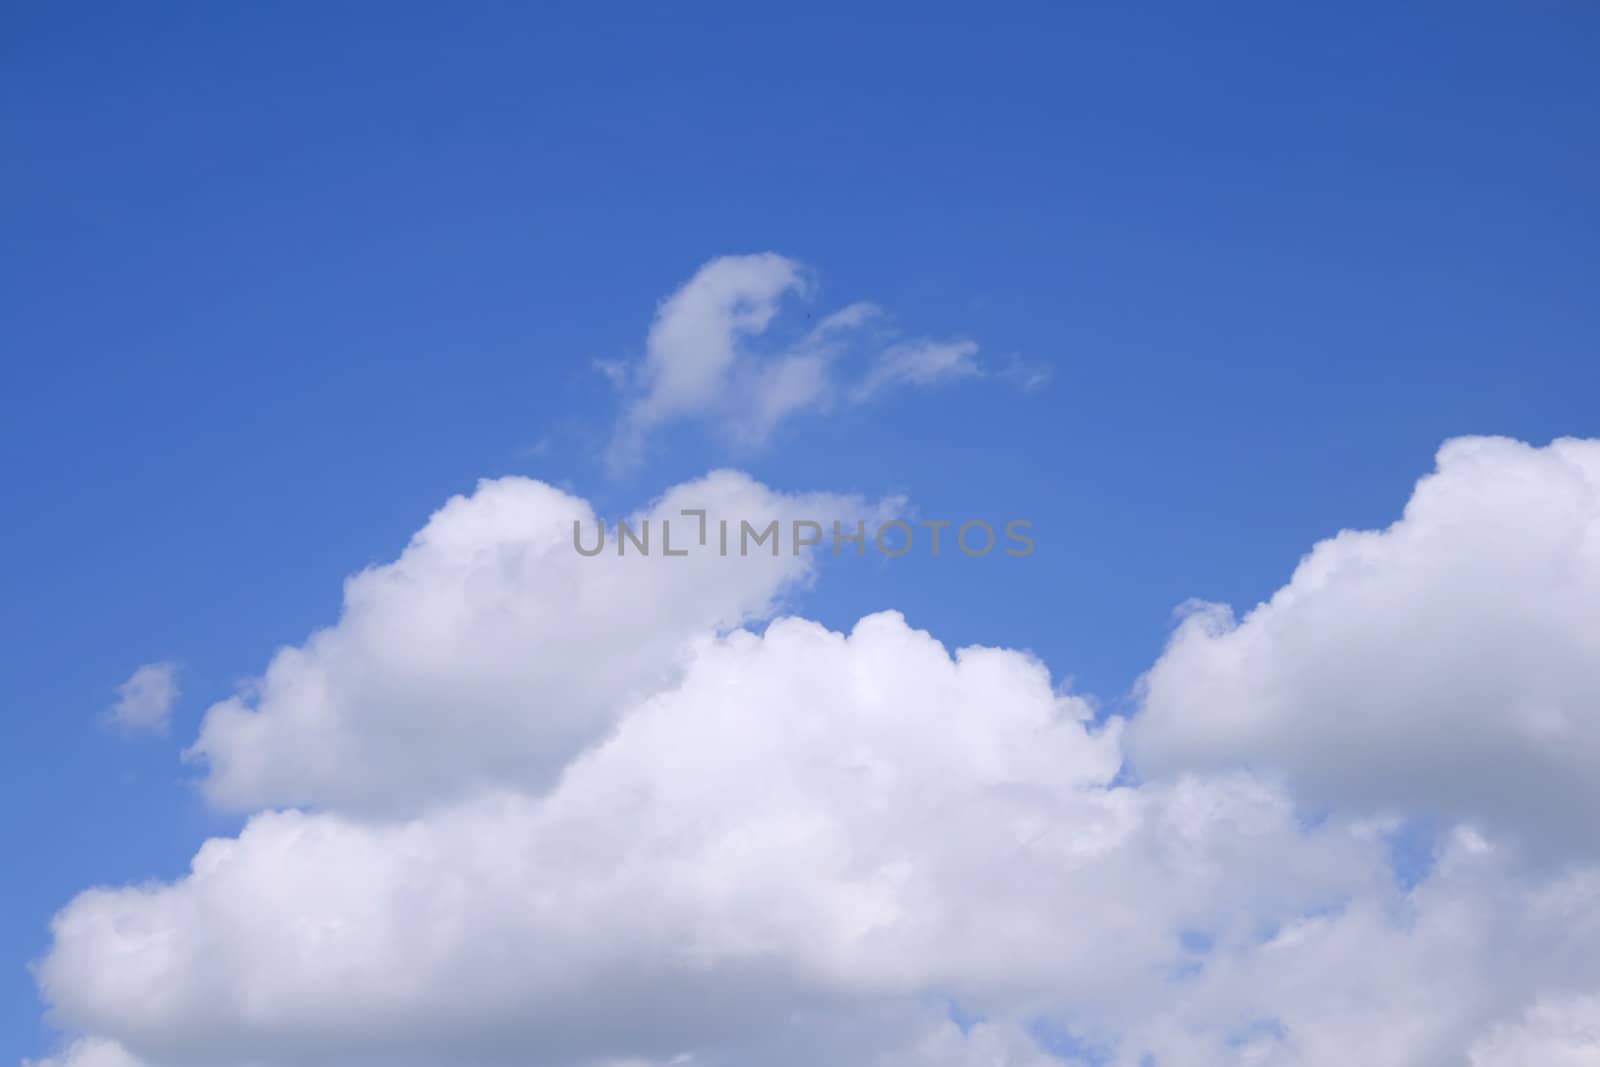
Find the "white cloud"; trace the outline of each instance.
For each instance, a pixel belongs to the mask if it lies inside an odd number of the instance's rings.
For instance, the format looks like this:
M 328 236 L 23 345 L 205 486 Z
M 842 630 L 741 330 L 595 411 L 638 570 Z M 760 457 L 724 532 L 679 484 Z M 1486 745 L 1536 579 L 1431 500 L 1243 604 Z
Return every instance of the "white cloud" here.
M 800 266 L 792 260 L 770 253 L 756 255 L 723 257 L 705 264 L 688 283 L 665 301 L 659 309 L 648 338 L 643 373 L 647 393 L 640 401 L 637 416 L 648 424 L 673 416 L 705 410 L 720 398 L 737 358 L 740 338 L 764 332 L 776 314 L 782 297 L 805 286 Z
M 971 341 L 948 342 L 923 342 L 893 345 L 883 353 L 865 377 L 851 392 L 852 402 L 860 403 L 871 399 L 888 389 L 903 385 L 925 386 L 978 376 L 981 372 L 976 359 L 978 346 Z
M 1154 671 L 1139 718 L 1098 720 L 1033 658 L 1011 650 L 947 649 L 891 612 L 866 618 L 847 636 L 792 617 L 745 631 L 811 569 L 806 559 L 574 559 L 569 522 L 589 505 L 534 482 L 501 480 L 442 508 L 396 562 L 350 580 L 340 623 L 276 658 L 253 698 L 213 708 L 197 746 L 211 762 L 210 793 L 231 805 L 317 804 L 322 811 L 258 811 L 237 837 L 208 841 L 176 882 L 86 891 L 61 911 L 36 978 L 59 1023 L 87 1039 L 49 1067 L 314 1067 L 785 1065 L 1216 1065 L 1445 1067 L 1582 1062 L 1592 1053 L 1600 979 L 1600 865 L 1573 842 L 1528 865 L 1527 842 L 1600 765 L 1585 742 L 1597 704 L 1582 702 L 1600 659 L 1580 606 L 1592 592 L 1594 443 L 1451 442 L 1395 527 L 1319 545 L 1280 594 L 1236 627 L 1218 613 L 1187 621 Z M 726 472 L 667 494 L 650 515 L 711 503 L 772 514 L 865 506 L 854 500 L 788 497 Z M 1391 857 L 1417 814 L 1438 816 L 1439 833 L 1416 884 L 1396 878 Z M 1568 724 L 1568 767 L 1528 740 L 1526 709 L 1554 707 Z M 1441 763 L 1479 776 L 1477 792 L 1440 790 Z M 1312 759 L 1290 740 L 1303 730 L 1345 758 Z M 1129 781 L 1123 740 L 1131 734 L 1147 778 Z M 1385 779 L 1401 761 L 1417 766 L 1415 783 Z M 1389 762 L 1350 762 L 1387 745 Z
M 75 1040 L 59 1057 L 52 1057 L 40 1060 L 23 1060 L 24 1067 L 143 1067 L 140 1062 L 115 1043 L 95 1038 Z
M 1043 388 L 1050 383 L 1053 377 L 1053 369 L 1049 365 L 1024 359 L 1020 356 L 1013 354 L 997 371 L 998 376 L 1016 385 L 1026 393 L 1031 393 Z
M 786 299 L 809 297 L 814 288 L 803 265 L 773 253 L 723 257 L 710 261 L 659 307 L 640 362 L 633 367 L 609 361 L 600 367 L 624 392 L 626 405 L 607 455 L 614 469 L 636 463 L 653 431 L 673 421 L 701 420 L 732 442 L 759 446 L 784 420 L 803 413 L 827 412 L 841 402 L 863 403 L 895 388 L 932 386 L 981 374 L 974 341 L 894 340 L 881 309 L 870 303 L 854 303 L 826 316 L 795 340 L 773 340 L 770 331 Z M 1044 381 L 1037 369 L 1028 376 L 1029 388 Z
M 1402 519 L 1384 531 L 1347 531 L 1315 547 L 1275 596 L 1237 622 L 1223 606 L 1202 610 L 1186 620 L 1149 676 L 1133 739 L 1139 766 L 1151 773 L 1234 767 L 1267 767 L 1287 774 L 1312 805 L 1410 811 L 1484 823 L 1518 835 L 1531 849 L 1594 853 L 1592 813 L 1600 809 L 1600 490 L 1600 441 L 1562 440 L 1540 449 L 1505 438 L 1451 440 L 1439 451 L 1437 471 L 1419 483 Z
M 171 712 L 180 694 L 177 678 L 178 668 L 172 661 L 141 665 L 118 689 L 119 699 L 109 710 L 109 721 L 116 727 L 125 731 L 165 732 L 169 727 Z
M 1600 995 L 1541 998 L 1517 1023 L 1500 1025 L 1471 1051 L 1471 1067 L 1589 1067 L 1600 1062 Z
M 87 892 L 56 919 L 54 948 L 37 973 L 60 1018 L 160 1063 L 320 1063 L 323 1049 L 359 1049 L 392 1062 L 662 1060 L 689 1049 L 701 1063 L 811 1062 L 812 1033 L 840 1043 L 842 1063 L 891 1054 L 928 997 L 947 995 L 1009 1027 L 1049 1004 L 1102 1014 L 1150 1003 L 1151 979 L 1178 966 L 1180 927 L 1277 922 L 1383 881 L 1380 850 L 1343 827 L 1303 832 L 1283 800 L 1243 778 L 1140 791 L 1112 787 L 1121 760 L 1116 724 L 1092 729 L 1086 704 L 1055 692 L 1042 665 L 1018 653 L 975 647 L 952 657 L 927 635 L 888 615 L 866 618 L 849 638 L 796 619 L 698 646 L 681 683 L 635 705 L 602 744 L 573 759 L 549 795 L 496 788 L 414 818 L 376 821 L 333 814 L 261 813 L 237 839 L 207 842 L 187 878 L 173 885 Z M 786 1018 L 809 1004 L 818 1019 L 778 1042 Z
M 1600 869 L 1589 868 L 1559 876 L 1529 875 L 1511 855 L 1467 831 L 1456 831 L 1443 841 L 1438 867 L 1413 890 L 1357 894 L 1333 907 L 1268 929 L 1224 932 L 1181 990 L 1138 1025 L 1158 1063 L 1220 1064 L 1255 1062 L 1313 1067 L 1341 1067 L 1354 1057 L 1376 1067 L 1458 1067 L 1486 1033 L 1519 1015 L 1548 989 L 1600 988 L 1600 927 L 1590 902 L 1600 883 Z
M 695 641 L 767 613 L 785 592 L 810 579 L 812 553 L 721 557 L 709 549 L 681 558 L 663 556 L 662 521 L 670 522 L 679 552 L 698 534 L 698 520 L 679 516 L 687 508 L 760 526 L 773 519 L 827 522 L 878 512 L 856 499 L 829 494 L 779 495 L 738 473 L 721 472 L 677 487 L 631 521 L 634 531 L 648 523 L 654 532 L 653 554 L 578 556 L 573 523 L 580 523 L 584 545 L 593 545 L 596 517 L 586 503 L 541 483 L 518 477 L 483 482 L 473 496 L 454 498 L 435 514 L 395 562 L 364 571 L 347 581 L 340 622 L 275 655 L 263 676 L 246 691 L 209 709 L 189 757 L 207 765 L 206 793 L 225 807 L 247 809 L 287 804 L 330 806 L 367 811 L 412 809 L 491 781 L 537 790 L 550 784 L 572 757 L 611 728 L 625 703 L 669 683 Z

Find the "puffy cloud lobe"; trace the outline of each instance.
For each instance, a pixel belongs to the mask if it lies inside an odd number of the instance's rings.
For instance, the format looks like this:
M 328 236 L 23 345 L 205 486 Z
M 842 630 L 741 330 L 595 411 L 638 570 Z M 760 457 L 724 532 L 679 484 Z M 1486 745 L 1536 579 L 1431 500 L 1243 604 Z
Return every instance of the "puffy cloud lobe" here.
M 454 498 L 436 513 L 394 562 L 364 571 L 347 581 L 340 622 L 275 655 L 264 676 L 246 692 L 211 707 L 188 756 L 207 765 L 206 793 L 224 807 L 250 809 L 276 805 L 316 805 L 368 811 L 407 811 L 496 781 L 534 790 L 547 786 L 571 757 L 610 728 L 626 702 L 667 685 L 695 640 L 767 613 L 784 592 L 809 578 L 814 563 L 810 552 L 723 558 L 698 544 L 699 520 L 679 513 L 690 508 L 758 525 L 797 518 L 823 522 L 871 511 L 859 500 L 826 494 L 784 496 L 730 471 L 676 488 L 631 522 L 634 530 L 652 526 L 651 554 L 606 550 L 589 559 L 575 551 L 573 523 L 579 523 L 585 548 L 594 547 L 598 520 L 585 502 L 522 477 L 484 482 L 472 496 Z M 676 551 L 695 548 L 687 557 L 664 557 L 661 522 L 671 522 Z
M 1215 948 L 1196 960 L 1195 973 L 1133 1025 L 1158 1063 L 1259 1063 L 1315 1067 L 1340 1067 L 1353 1061 L 1383 1067 L 1460 1067 L 1470 1050 L 1517 1019 L 1545 990 L 1600 989 L 1600 923 L 1591 906 L 1600 882 L 1600 869 L 1591 867 L 1557 876 L 1529 874 L 1512 855 L 1463 828 L 1441 842 L 1438 866 L 1427 879 L 1405 893 L 1395 887 L 1351 896 L 1334 908 L 1311 912 L 1265 930 L 1219 931 Z
M 1593 854 L 1592 814 L 1600 808 L 1600 503 L 1600 441 L 1561 440 L 1541 449 L 1504 438 L 1452 440 L 1439 451 L 1437 471 L 1419 483 L 1402 519 L 1384 531 L 1347 531 L 1315 547 L 1281 590 L 1238 622 L 1226 608 L 1207 606 L 1188 617 L 1146 679 L 1142 709 L 1131 730 L 1139 768 L 1150 774 L 1233 767 L 1265 767 L 1288 776 L 1312 805 L 1408 811 L 1476 821 L 1512 833 L 1538 852 Z
M 627 1056 L 655 1062 L 692 1049 L 700 1062 L 733 1063 L 758 1048 L 767 1062 L 809 1062 L 764 1044 L 798 1005 L 825 1005 L 819 1035 L 857 1018 L 845 1063 L 891 1054 L 903 1027 L 885 1031 L 877 1015 L 904 1013 L 933 995 L 951 996 L 1011 1027 L 1040 994 L 1101 1013 L 1135 995 L 1177 962 L 1176 928 L 1221 921 L 1267 922 L 1358 890 L 1381 878 L 1381 859 L 1369 842 L 1337 830 L 1305 835 L 1282 800 L 1242 779 L 1139 792 L 1110 786 L 1120 764 L 1116 724 L 1093 730 L 1082 702 L 1055 694 L 1043 666 L 1018 653 L 970 648 L 954 657 L 894 614 L 865 619 L 849 638 L 796 619 L 701 645 L 681 684 L 639 704 L 603 743 L 576 759 L 547 797 L 498 791 L 403 822 L 288 812 L 257 815 L 238 839 L 207 842 L 187 878 L 170 886 L 89 891 L 57 918 L 55 947 L 39 968 L 40 983 L 62 1018 L 161 1063 L 280 1063 L 342 1063 L 333 1050 L 357 1050 L 399 1061 L 580 1063 Z

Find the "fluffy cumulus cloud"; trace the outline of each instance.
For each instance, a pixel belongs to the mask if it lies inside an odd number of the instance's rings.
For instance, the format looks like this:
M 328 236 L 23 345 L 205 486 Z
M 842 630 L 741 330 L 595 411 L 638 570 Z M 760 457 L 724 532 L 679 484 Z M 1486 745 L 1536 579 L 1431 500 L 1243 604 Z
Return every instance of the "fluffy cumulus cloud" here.
M 1403 811 L 1481 823 L 1514 835 L 1530 849 L 1594 852 L 1593 818 L 1600 809 L 1600 519 L 1600 441 L 1560 440 L 1543 449 L 1507 439 L 1459 439 L 1440 449 L 1436 471 L 1419 483 L 1401 519 L 1384 531 L 1347 531 L 1314 547 L 1282 590 L 1238 621 L 1226 606 L 1203 606 L 1188 617 L 1146 680 L 1146 699 L 1132 733 L 1139 764 L 1146 772 L 1255 766 L 1281 770 L 1312 805 Z
M 815 287 L 802 264 L 774 253 L 721 257 L 709 262 L 661 304 L 648 335 L 642 360 L 632 366 L 608 364 L 607 369 L 625 392 L 626 405 L 608 454 L 614 468 L 637 462 L 651 433 L 669 423 L 691 419 L 711 424 L 723 437 L 746 445 L 763 443 L 778 425 L 792 416 L 865 403 L 897 388 L 933 386 L 982 375 L 977 343 L 966 339 L 899 338 L 878 306 L 857 302 L 824 316 L 799 334 L 778 337 L 774 327 L 786 300 L 810 298 Z M 1045 379 L 1042 368 L 1028 367 L 1022 383 L 1030 389 Z M 1002 376 L 1013 381 L 1020 365 L 1014 361 Z
M 574 759 L 547 795 L 494 788 L 402 821 L 277 811 L 256 816 L 238 839 L 208 842 L 187 878 L 171 886 L 90 892 L 61 915 L 39 980 L 62 1016 L 163 1063 L 217 1063 L 238 1046 L 278 1063 L 344 1062 L 325 1050 L 367 1046 L 393 1063 L 471 1056 L 484 1062 L 665 1061 L 687 1049 L 706 1062 L 810 1062 L 807 1041 L 775 1040 L 800 1005 L 856 1059 L 924 1039 L 919 1001 L 942 995 L 1013 1028 L 1063 1005 L 1091 1006 L 1100 1018 L 1183 960 L 1176 929 L 1273 924 L 1382 882 L 1381 855 L 1371 838 L 1341 826 L 1303 833 L 1283 800 L 1246 779 L 1191 782 L 1149 791 L 1113 787 L 1121 763 L 1116 724 L 1093 729 L 1084 703 L 1056 692 L 1043 666 L 1019 653 L 975 647 L 952 654 L 893 614 L 865 618 L 848 637 L 793 618 L 699 644 L 679 683 L 634 705 L 605 739 Z
M 542 483 L 516 477 L 491 481 L 441 507 L 395 562 L 359 573 L 346 582 L 343 616 L 336 624 L 277 654 L 262 677 L 245 691 L 210 708 L 188 756 L 208 768 L 205 787 L 212 799 L 231 809 L 305 804 L 363 810 L 408 810 L 491 782 L 535 790 L 549 786 L 571 758 L 609 729 L 628 700 L 667 684 L 697 638 L 769 613 L 786 592 L 810 579 L 815 556 L 783 544 L 775 555 L 759 548 L 744 556 L 715 552 L 720 520 L 791 529 L 795 520 L 828 524 L 878 512 L 881 506 L 831 494 L 780 495 L 737 473 L 721 472 L 675 488 L 641 513 L 624 519 L 629 533 L 652 544 L 618 543 L 618 526 L 608 526 L 608 544 L 594 556 L 600 521 L 586 503 Z
M 237 836 L 206 841 L 182 879 L 84 892 L 58 915 L 36 979 L 71 1042 L 48 1067 L 321 1067 L 540 1064 L 563 1067 L 841 1063 L 866 1067 L 1234 1065 L 1478 1067 L 1592 1062 L 1600 1023 L 1600 867 L 1578 846 L 1527 856 L 1542 806 L 1573 800 L 1577 788 L 1516 717 L 1558 714 L 1583 738 L 1582 687 L 1600 664 L 1571 590 L 1594 589 L 1594 445 L 1454 441 L 1394 528 L 1319 545 L 1280 595 L 1235 625 L 1214 609 L 1182 624 L 1131 721 L 1097 716 L 1029 654 L 988 647 L 949 649 L 893 612 L 869 616 L 844 634 L 792 616 L 755 626 L 815 564 L 806 556 L 576 557 L 570 520 L 593 521 L 588 505 L 535 482 L 493 482 L 441 509 L 396 562 L 352 578 L 339 623 L 276 659 L 253 692 L 212 709 L 195 749 L 218 801 L 258 809 Z M 774 514 L 862 510 L 860 500 L 788 496 L 725 473 L 672 491 L 635 520 L 728 501 Z M 1494 784 L 1476 804 L 1436 789 L 1430 758 L 1452 765 L 1498 744 L 1511 773 L 1549 777 L 1514 809 Z M 1282 740 L 1303 729 L 1351 754 L 1386 745 L 1398 754 L 1343 778 Z M 1363 700 L 1432 724 L 1410 731 L 1365 708 Z M 1417 844 L 1407 830 L 1425 813 L 1437 832 Z M 1566 758 L 1600 771 L 1592 751 L 1574 742 Z M 1385 780 L 1401 764 L 1418 766 L 1414 780 Z M 1402 845 L 1427 857 L 1397 866 Z

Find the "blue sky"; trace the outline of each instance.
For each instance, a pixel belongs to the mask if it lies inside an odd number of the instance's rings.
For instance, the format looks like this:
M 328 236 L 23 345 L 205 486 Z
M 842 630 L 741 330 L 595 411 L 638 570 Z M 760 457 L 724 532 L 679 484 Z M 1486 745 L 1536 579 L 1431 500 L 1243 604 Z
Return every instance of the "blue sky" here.
M 38 1055 L 52 1044 L 25 965 L 49 947 L 48 918 L 85 886 L 180 876 L 200 839 L 240 825 L 204 805 L 179 757 L 207 707 L 337 613 L 344 576 L 395 556 L 438 504 L 484 477 L 526 473 L 622 513 L 713 467 L 735 465 L 774 487 L 906 494 L 923 514 L 1033 521 L 1039 549 L 1029 559 L 840 561 L 799 607 L 835 628 L 888 606 L 950 643 L 1028 648 L 1111 710 L 1163 649 L 1177 605 L 1194 596 L 1249 607 L 1279 587 L 1311 544 L 1342 529 L 1392 523 L 1445 438 L 1500 433 L 1535 443 L 1600 432 L 1600 302 L 1594 301 L 1600 18 L 1582 5 L 1359 5 L 1323 13 L 1265 5 L 989 12 L 919 5 L 858 15 L 795 7 L 759 18 L 746 8 L 542 10 L 516 5 L 292 5 L 284 9 L 10 5 L 0 18 L 0 180 L 5 184 L 0 330 L 5 355 L 4 690 L 0 847 L 12 860 L 0 930 L 0 1056 Z M 658 304 L 714 256 L 774 250 L 815 271 L 816 293 L 791 316 L 872 300 L 908 335 L 972 338 L 990 367 L 1049 368 L 1048 384 L 1026 391 L 1002 374 L 783 424 L 765 448 L 732 449 L 692 424 L 661 433 L 641 465 L 615 477 L 602 457 L 621 402 L 595 362 L 637 360 Z M 136 665 L 177 660 L 183 692 L 168 736 L 125 740 L 101 718 Z

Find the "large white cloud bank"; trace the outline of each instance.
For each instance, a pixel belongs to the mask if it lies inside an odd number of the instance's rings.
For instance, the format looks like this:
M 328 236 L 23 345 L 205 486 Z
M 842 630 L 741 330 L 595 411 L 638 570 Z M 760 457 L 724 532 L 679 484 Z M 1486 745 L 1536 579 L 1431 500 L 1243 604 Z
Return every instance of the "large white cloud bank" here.
M 1476 822 L 1513 834 L 1529 848 L 1594 851 L 1600 804 L 1600 486 L 1600 441 L 1560 440 L 1541 450 L 1506 438 L 1452 440 L 1440 450 L 1438 471 L 1419 482 L 1402 519 L 1384 531 L 1347 531 L 1316 546 L 1281 590 L 1239 622 L 1221 605 L 1191 614 L 1147 679 L 1144 705 L 1133 732 L 1140 765 L 1150 771 L 1249 766 L 1283 770 L 1312 804 L 1406 811 Z
M 1394 527 L 1341 535 L 1315 548 L 1284 589 L 1239 621 L 1217 607 L 1190 617 L 1144 682 L 1142 707 L 1128 720 L 1098 718 L 1028 654 L 993 648 L 948 649 L 892 612 L 864 618 L 846 635 L 794 617 L 755 626 L 814 572 L 809 556 L 636 560 L 574 557 L 570 521 L 593 519 L 586 503 L 533 482 L 495 481 L 441 509 L 396 562 L 352 578 L 339 622 L 276 658 L 253 690 L 212 709 L 192 750 L 216 802 L 257 811 L 237 837 L 206 842 L 181 880 L 85 892 L 59 913 L 37 980 L 68 1040 L 47 1067 L 438 1067 L 626 1065 L 1332 1065 L 1512 1067 L 1595 1063 L 1600 1039 L 1600 873 L 1580 826 L 1597 813 L 1593 781 L 1600 770 L 1600 443 L 1450 442 Z M 715 501 L 774 515 L 870 508 L 856 499 L 781 494 L 723 473 L 668 493 L 650 515 Z

